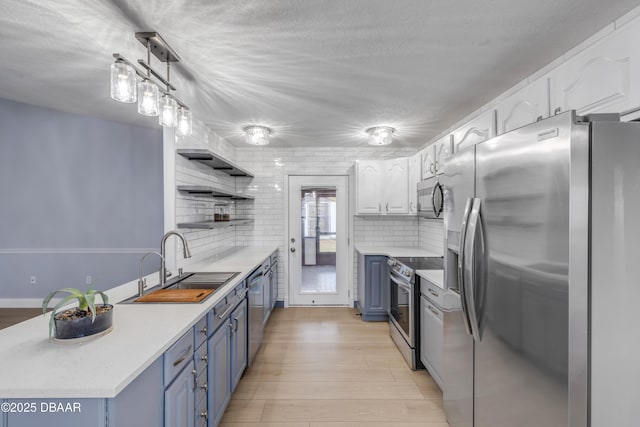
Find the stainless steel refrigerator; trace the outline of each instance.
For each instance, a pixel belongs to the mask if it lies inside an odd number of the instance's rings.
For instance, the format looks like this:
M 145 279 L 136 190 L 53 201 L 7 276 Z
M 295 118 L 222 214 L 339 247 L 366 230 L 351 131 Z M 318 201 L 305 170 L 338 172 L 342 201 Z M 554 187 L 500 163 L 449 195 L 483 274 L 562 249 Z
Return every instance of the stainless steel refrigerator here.
M 445 256 L 445 281 L 450 295 L 460 300 L 460 307 L 444 314 L 444 409 L 451 427 L 635 426 L 640 418 L 640 340 L 635 326 L 640 310 L 633 301 L 640 301 L 640 284 L 637 280 L 640 262 L 640 123 L 620 123 L 617 115 L 579 117 L 573 112 L 567 112 L 510 132 L 455 154 L 446 161 L 440 181 L 444 189 L 444 219 L 447 250 Z

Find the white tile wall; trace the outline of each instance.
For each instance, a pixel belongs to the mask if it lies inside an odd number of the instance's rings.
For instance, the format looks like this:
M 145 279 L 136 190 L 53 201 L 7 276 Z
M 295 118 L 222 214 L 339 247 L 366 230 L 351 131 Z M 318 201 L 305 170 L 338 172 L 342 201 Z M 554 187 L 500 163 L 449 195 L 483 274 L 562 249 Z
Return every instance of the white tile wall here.
M 429 250 L 442 256 L 444 252 L 444 224 L 443 220 L 428 219 L 420 218 L 418 223 L 419 245 L 421 248 Z
M 286 233 L 285 214 L 287 196 L 285 192 L 287 175 L 302 174 L 306 175 L 347 174 L 357 159 L 382 159 L 409 156 L 415 153 L 414 148 L 377 147 L 347 148 L 342 150 L 331 147 L 284 148 L 276 147 L 235 147 L 199 123 L 194 122 L 194 132 L 192 136 L 177 139 L 176 148 L 207 148 L 240 165 L 253 173 L 256 178 L 234 178 L 177 155 L 176 160 L 176 185 L 205 185 L 227 191 L 250 194 L 256 197 L 254 201 L 240 201 L 229 206 L 232 218 L 249 218 L 255 220 L 251 224 L 212 230 L 195 230 L 181 229 L 188 241 L 193 257 L 187 261 L 178 256 L 178 265 L 183 267 L 208 257 L 220 255 L 235 247 L 244 246 L 276 246 L 285 254 L 284 237 Z M 438 227 L 443 222 L 419 220 L 414 217 L 372 217 L 358 216 L 353 218 L 354 230 L 354 243 L 364 243 L 411 247 L 423 247 L 441 251 L 442 233 Z M 212 218 L 216 200 L 187 196 L 176 191 L 176 218 L 178 223 L 207 220 Z M 279 263 L 279 300 L 284 298 L 284 262 Z M 357 279 L 354 275 L 353 291 L 355 296 Z

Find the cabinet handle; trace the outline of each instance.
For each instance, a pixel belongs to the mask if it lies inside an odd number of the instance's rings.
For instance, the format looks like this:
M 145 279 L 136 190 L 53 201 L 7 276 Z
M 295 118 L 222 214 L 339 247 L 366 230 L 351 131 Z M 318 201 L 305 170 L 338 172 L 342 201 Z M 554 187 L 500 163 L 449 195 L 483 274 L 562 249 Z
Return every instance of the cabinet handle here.
M 434 171 L 437 172 L 439 168 L 439 163 L 436 159 L 436 162 L 434 164 Z
M 193 390 L 195 393 L 195 391 L 197 387 L 197 373 L 195 369 L 192 370 L 193 380 Z
M 431 289 L 428 289 L 428 292 L 432 295 L 436 297 L 439 297 L 439 294 Z
M 190 344 L 189 346 L 185 352 L 176 360 L 172 363 L 174 367 L 178 365 L 182 362 L 191 354 L 192 350 L 192 346 Z
M 438 310 L 437 312 L 432 306 L 431 308 L 430 304 L 428 307 L 429 309 L 434 315 L 439 316 Z
M 434 165 L 435 164 L 431 163 L 429 169 L 432 174 L 434 173 Z
M 559 114 L 562 110 L 561 107 L 557 107 L 554 111 L 554 115 L 555 115 Z
M 207 335 L 208 332 L 207 327 L 208 326 L 204 326 L 200 331 L 202 334 Z
M 201 386 L 199 387 L 206 392 L 208 391 L 208 383 L 205 383 Z
M 217 319 L 222 319 L 228 315 L 229 313 L 233 308 L 233 304 L 228 304 L 227 307 L 223 313 L 217 316 L 219 318 Z
M 233 319 L 235 325 L 234 327 L 234 331 L 237 332 L 238 330 L 239 321 L 237 317 Z
M 413 206 L 413 202 L 409 202 L 409 207 L 411 212 L 415 211 L 414 210 Z
M 386 212 L 389 212 L 389 203 L 387 203 L 386 206 Z
M 204 418 L 205 421 L 208 421 L 208 413 L 206 410 L 203 412 L 201 412 L 199 416 L 202 418 Z
M 206 354 L 201 357 L 201 361 L 205 362 L 206 365 L 208 362 L 208 354 Z
M 542 121 L 543 120 L 543 116 L 541 115 L 540 115 L 536 118 L 536 122 Z

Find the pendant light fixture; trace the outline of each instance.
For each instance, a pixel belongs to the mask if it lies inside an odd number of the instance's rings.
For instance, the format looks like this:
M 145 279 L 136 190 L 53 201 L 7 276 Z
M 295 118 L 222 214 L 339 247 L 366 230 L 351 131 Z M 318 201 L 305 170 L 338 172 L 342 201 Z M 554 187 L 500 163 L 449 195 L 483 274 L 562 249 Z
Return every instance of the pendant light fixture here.
M 138 59 L 138 64 L 144 68 L 146 72 L 139 69 L 132 63 L 118 53 L 114 53 L 115 62 L 111 67 L 111 97 L 115 100 L 128 103 L 138 102 L 138 111 L 141 115 L 150 116 L 159 116 L 159 124 L 165 127 L 177 127 L 177 133 L 182 136 L 192 134 L 192 119 L 191 112 L 186 105 L 171 93 L 177 89 L 170 83 L 170 63 L 181 61 L 176 52 L 155 32 L 136 32 L 135 37 L 147 48 L 147 60 Z M 151 66 L 151 53 L 158 59 L 166 64 L 166 79 Z
M 368 135 L 370 145 L 380 146 L 387 145 L 391 144 L 393 135 L 395 133 L 395 129 L 393 127 L 385 126 L 376 126 L 376 127 L 367 128 L 366 132 Z
M 245 142 L 252 145 L 259 145 L 257 146 L 266 145 L 269 143 L 269 137 L 273 131 L 269 127 L 258 125 L 252 125 L 244 128 L 245 136 Z
M 116 62 L 111 65 L 111 98 L 117 101 L 125 103 L 135 103 L 137 99 L 136 84 L 137 80 L 134 68 L 127 64 L 120 62 Z
M 192 115 L 190 110 L 185 107 L 180 107 L 178 110 L 177 131 L 178 135 L 183 136 L 191 135 L 192 131 Z

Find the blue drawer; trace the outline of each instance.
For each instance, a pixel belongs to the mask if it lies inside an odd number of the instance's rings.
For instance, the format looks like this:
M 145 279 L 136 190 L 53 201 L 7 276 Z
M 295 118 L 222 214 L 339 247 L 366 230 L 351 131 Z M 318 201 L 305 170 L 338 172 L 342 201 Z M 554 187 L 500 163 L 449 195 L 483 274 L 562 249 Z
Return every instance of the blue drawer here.
M 227 300 L 227 298 L 223 298 L 207 315 L 208 323 L 208 332 L 209 336 L 213 335 L 220 325 L 228 321 L 228 316 L 232 310 L 230 308 L 233 306 Z
M 208 348 L 206 344 L 197 348 L 194 356 L 195 366 L 196 371 L 198 374 L 206 368 L 208 364 Z
M 197 349 L 205 342 L 208 337 L 207 316 L 203 316 L 194 326 L 194 348 Z
M 164 384 L 165 386 L 169 385 L 181 370 L 192 361 L 194 352 L 194 344 L 193 329 L 191 329 L 186 333 L 164 353 Z
M 208 423 L 207 422 L 208 418 L 207 407 L 207 399 L 205 398 L 198 403 L 196 403 L 195 422 L 195 427 L 207 427 Z

